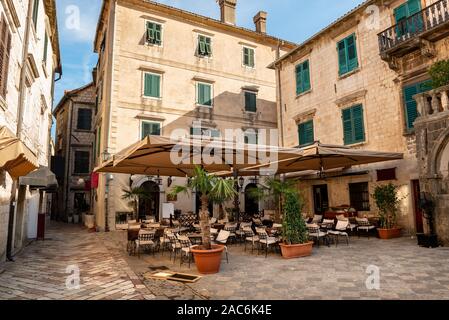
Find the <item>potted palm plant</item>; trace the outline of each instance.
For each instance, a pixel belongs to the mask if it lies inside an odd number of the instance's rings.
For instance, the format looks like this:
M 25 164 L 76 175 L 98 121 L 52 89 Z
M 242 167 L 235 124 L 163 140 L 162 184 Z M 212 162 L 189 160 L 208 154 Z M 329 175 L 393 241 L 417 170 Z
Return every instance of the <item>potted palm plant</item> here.
M 307 226 L 301 213 L 302 211 L 303 202 L 299 193 L 295 192 L 289 192 L 285 194 L 284 212 L 283 227 L 282 232 L 283 243 L 280 243 L 281 250 L 283 258 L 288 259 L 310 256 L 312 252 L 313 242 L 309 240 Z
M 144 188 L 138 187 L 139 188 L 122 189 L 123 194 L 122 197 L 123 200 L 129 201 L 129 206 L 130 204 L 133 208 L 133 215 L 135 219 L 137 219 L 138 213 L 138 207 L 139 199 L 149 199 L 149 195 L 147 191 Z
M 200 193 L 201 197 L 200 225 L 202 236 L 202 244 L 191 249 L 199 273 L 204 274 L 214 274 L 219 272 L 220 268 L 222 253 L 224 249 L 224 245 L 211 244 L 209 214 L 208 209 L 209 201 L 223 202 L 227 200 L 231 199 L 235 196 L 236 192 L 234 187 L 235 183 L 233 179 L 224 179 L 216 176 L 210 175 L 201 167 L 195 167 L 193 178 L 190 178 L 185 186 L 175 186 L 170 194 L 176 195 L 180 193 L 187 193 L 194 191 Z
M 373 196 L 377 207 L 379 209 L 380 227 L 378 230 L 379 237 L 382 239 L 389 239 L 396 238 L 401 236 L 401 229 L 397 225 L 397 216 L 400 199 L 398 195 L 398 186 L 396 186 L 391 183 L 388 184 L 376 186 Z

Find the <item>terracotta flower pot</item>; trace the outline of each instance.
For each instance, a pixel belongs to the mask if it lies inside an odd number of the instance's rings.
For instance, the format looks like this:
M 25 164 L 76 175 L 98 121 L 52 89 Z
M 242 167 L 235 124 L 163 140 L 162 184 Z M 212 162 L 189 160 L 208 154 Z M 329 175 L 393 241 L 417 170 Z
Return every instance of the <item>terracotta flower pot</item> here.
M 204 274 L 215 274 L 219 272 L 224 246 L 222 245 L 212 245 L 212 250 L 203 250 L 201 246 L 197 246 L 191 249 L 191 251 L 193 254 L 196 266 L 199 273 Z
M 401 228 L 384 229 L 378 228 L 378 234 L 380 239 L 384 239 L 385 240 L 390 239 L 397 238 L 401 237 Z
M 290 245 L 284 244 L 280 244 L 283 259 L 290 259 L 309 256 L 312 254 L 313 242 L 307 242 L 309 243 L 301 244 Z

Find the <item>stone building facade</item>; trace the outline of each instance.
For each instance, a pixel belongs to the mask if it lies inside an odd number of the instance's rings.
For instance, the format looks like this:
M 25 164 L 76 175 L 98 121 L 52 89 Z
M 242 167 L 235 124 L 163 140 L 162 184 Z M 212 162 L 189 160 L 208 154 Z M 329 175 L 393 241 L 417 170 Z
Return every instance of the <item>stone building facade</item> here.
M 51 110 L 53 102 L 53 93 L 55 74 L 61 72 L 55 0 L 29 0 L 25 1 L 11 0 L 6 0 L 0 2 L 0 99 L 0 126 L 5 126 L 19 138 L 37 157 L 39 165 L 48 167 L 50 154 L 50 132 L 52 124 L 52 117 Z M 39 201 L 39 192 L 30 190 L 25 185 L 18 189 L 17 196 L 17 205 L 14 210 L 12 255 L 21 249 L 24 241 L 27 237 L 27 228 L 28 214 L 30 210 L 37 210 L 36 205 Z M 11 192 L 13 181 L 11 177 L 0 168 L 0 263 L 5 260 L 7 244 Z
M 339 206 L 350 205 L 356 208 L 361 216 L 377 216 L 377 211 L 371 195 L 376 185 L 391 182 L 400 186 L 401 204 L 399 223 L 403 228 L 404 233 L 412 234 L 423 230 L 422 216 L 418 204 L 420 191 L 418 162 L 416 150 L 416 132 L 414 124 L 417 114 L 416 102 L 412 98 L 414 94 L 428 90 L 428 68 L 436 61 L 447 58 L 449 54 L 448 18 L 438 12 L 447 12 L 447 1 L 401 0 L 379 1 L 371 0 L 363 3 L 274 63 L 273 67 L 280 71 L 279 88 L 281 94 L 278 104 L 281 145 L 288 147 L 303 146 L 314 141 L 376 151 L 400 152 L 404 154 L 403 160 L 343 169 L 339 172 L 327 173 L 325 180 L 316 175 L 302 175 L 299 185 L 306 199 L 306 210 L 311 213 L 323 213 Z
M 58 178 L 59 190 L 58 188 L 57 204 L 54 208 L 55 212 L 54 218 L 67 221 L 69 217 L 79 216 L 89 210 L 91 202 L 90 183 L 93 164 L 93 152 L 95 139 L 94 120 L 96 112 L 96 90 L 94 84 L 91 83 L 80 88 L 70 91 L 66 91 L 62 99 L 53 111 L 53 114 L 56 119 L 55 163 L 59 165 L 63 164 L 62 174 Z
M 449 86 L 446 86 L 415 96 L 421 116 L 416 120 L 415 124 L 417 140 L 417 155 L 419 162 L 419 170 L 421 186 L 421 190 L 427 195 L 426 197 L 434 203 L 434 228 L 440 242 L 444 245 L 449 246 L 449 135 Z
M 256 139 L 254 133 L 261 129 L 277 129 L 276 94 L 276 74 L 266 66 L 293 48 L 295 44 L 267 35 L 266 30 L 266 12 L 260 12 L 254 17 L 255 31 L 236 26 L 236 0 L 220 0 L 221 20 L 212 19 L 152 1 L 120 0 L 116 1 L 104 1 L 95 39 L 95 50 L 99 55 L 98 65 L 95 71 L 99 107 L 96 120 L 97 148 L 95 164 L 99 165 L 106 155 L 111 155 L 150 134 L 169 136 L 175 130 L 183 129 L 186 136 L 192 134 L 200 136 L 224 136 L 224 129 L 239 129 L 246 133 L 248 140 Z M 163 178 L 163 185 L 157 185 L 152 177 L 101 174 L 94 206 L 98 228 L 104 229 L 106 225 L 113 229 L 117 213 L 132 211 L 127 203 L 121 199 L 122 189 L 141 186 L 150 188 L 155 197 L 145 210 L 152 215 L 160 215 L 163 202 L 167 202 L 167 177 Z M 195 194 L 191 197 L 179 195 L 174 207 L 184 212 L 196 210 Z M 176 178 L 173 184 L 183 184 L 185 179 Z M 244 206 L 244 195 L 242 194 L 242 209 Z M 249 184 L 246 180 L 244 188 Z

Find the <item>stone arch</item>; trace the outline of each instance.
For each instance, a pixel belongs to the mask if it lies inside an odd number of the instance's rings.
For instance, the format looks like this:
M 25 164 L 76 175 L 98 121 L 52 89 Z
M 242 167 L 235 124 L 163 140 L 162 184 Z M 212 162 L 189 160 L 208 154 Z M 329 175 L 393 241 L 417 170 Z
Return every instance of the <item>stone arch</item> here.
M 134 176 L 133 182 L 131 186 L 132 188 L 136 188 L 141 187 L 147 182 L 155 182 L 154 177 L 140 176 Z M 162 185 L 158 185 L 159 189 L 160 196 L 159 199 L 159 220 L 163 219 L 162 218 L 162 206 L 165 201 L 165 186 L 163 183 Z
M 428 161 L 429 166 L 428 168 L 428 172 L 431 177 L 436 177 L 441 176 L 440 170 L 441 168 L 441 162 L 445 157 L 449 151 L 449 128 L 446 128 L 435 142 L 435 144 L 429 156 Z M 445 165 L 447 170 L 449 165 L 447 162 Z

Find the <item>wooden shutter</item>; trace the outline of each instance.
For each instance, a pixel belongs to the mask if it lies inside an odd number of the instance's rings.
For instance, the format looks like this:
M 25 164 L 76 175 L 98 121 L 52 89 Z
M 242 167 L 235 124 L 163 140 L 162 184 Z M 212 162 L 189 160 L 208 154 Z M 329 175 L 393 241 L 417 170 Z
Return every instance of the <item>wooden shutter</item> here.
M 256 112 L 257 106 L 256 107 L 257 101 L 257 96 L 255 93 L 251 92 L 245 92 L 245 110 L 249 112 Z
M 150 97 L 160 98 L 160 77 L 161 76 L 147 73 L 145 74 L 144 87 L 144 95 Z
M 342 112 L 343 126 L 344 144 L 347 145 L 352 144 L 353 142 L 352 120 L 351 110 L 349 107 L 348 109 L 344 109 Z
M 353 138 L 354 143 L 359 142 L 363 142 L 365 139 L 364 121 L 363 116 L 363 106 L 361 105 L 357 105 L 352 108 L 352 116 L 354 137 Z
M 300 146 L 302 146 L 313 143 L 314 141 L 314 131 L 313 120 L 307 122 L 299 124 L 298 129 L 299 138 L 299 142 Z
M 346 39 L 346 48 L 347 52 L 346 54 L 348 61 L 347 63 L 348 67 L 348 72 L 352 71 L 358 67 L 358 60 L 357 53 L 356 40 L 355 33 L 347 38 Z
M 80 108 L 78 110 L 77 129 L 84 130 L 91 130 L 92 116 L 92 111 L 89 109 Z
M 421 0 L 408 0 L 407 2 L 408 12 L 408 16 L 411 16 L 421 11 Z
M 153 26 L 154 26 L 154 23 L 148 22 L 147 25 L 147 41 L 151 43 L 153 43 L 155 39 L 155 34 Z
M 162 26 L 159 24 L 155 24 L 155 40 L 156 44 L 160 45 L 162 42 Z
M 47 32 L 45 32 L 44 41 L 44 47 L 43 60 L 46 64 L 47 60 L 48 46 L 48 37 Z
M 206 46 L 205 37 L 203 36 L 199 36 L 198 41 L 199 41 L 198 46 L 198 53 L 201 55 L 206 55 Z
M 342 75 L 348 72 L 348 70 L 346 46 L 345 44 L 346 42 L 344 39 L 337 44 L 338 57 L 339 63 L 339 74 Z
M 203 105 L 210 106 L 212 105 L 211 96 L 211 86 L 207 84 L 199 83 L 198 84 L 198 104 Z
M 211 39 L 207 37 L 205 37 L 205 45 L 206 55 L 211 55 L 212 53 L 211 43 Z
M 415 120 L 418 116 L 417 105 L 416 101 L 413 98 L 414 95 L 418 94 L 417 85 L 413 85 L 411 86 L 406 87 L 403 89 L 404 97 L 405 108 L 406 124 L 406 128 L 409 130 L 413 129 Z
M 249 66 L 250 62 L 249 52 L 249 48 L 244 47 L 243 49 L 244 51 L 244 64 L 245 66 Z
M 303 63 L 302 72 L 303 92 L 309 91 L 311 86 L 310 81 L 310 73 L 309 62 L 308 60 Z
M 296 68 L 296 94 L 299 95 L 302 91 L 302 65 L 298 65 Z
M 150 135 L 160 136 L 161 132 L 161 128 L 160 123 L 154 122 L 142 122 L 142 139 Z
M 39 4 L 40 0 L 34 0 L 33 10 L 33 14 L 32 16 L 33 22 L 35 29 L 37 28 L 37 24 L 39 8 Z
M 11 34 L 9 30 L 6 18 L 2 17 L 0 24 L 0 96 L 6 99 L 7 88 L 8 78 L 8 74 L 10 54 L 11 44 Z
M 249 65 L 250 67 L 254 67 L 255 65 L 255 50 L 253 49 L 249 49 L 249 57 L 250 57 L 249 61 Z

